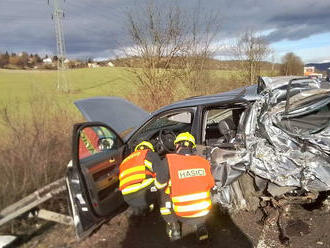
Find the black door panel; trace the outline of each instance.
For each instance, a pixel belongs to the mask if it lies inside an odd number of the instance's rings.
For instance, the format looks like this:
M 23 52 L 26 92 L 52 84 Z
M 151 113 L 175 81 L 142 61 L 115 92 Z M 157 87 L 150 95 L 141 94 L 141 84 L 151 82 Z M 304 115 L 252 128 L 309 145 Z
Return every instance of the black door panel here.
M 110 151 L 111 152 L 103 152 L 95 154 L 87 158 L 80 160 L 80 165 L 83 176 L 86 183 L 87 188 L 87 192 L 89 196 L 93 209 L 98 216 L 104 216 L 109 214 L 113 211 L 118 207 L 116 203 L 121 202 L 122 198 L 121 192 L 118 190 L 119 182 L 118 173 L 119 175 L 118 165 L 118 160 L 121 160 L 121 152 L 118 158 L 118 151 L 114 152 Z

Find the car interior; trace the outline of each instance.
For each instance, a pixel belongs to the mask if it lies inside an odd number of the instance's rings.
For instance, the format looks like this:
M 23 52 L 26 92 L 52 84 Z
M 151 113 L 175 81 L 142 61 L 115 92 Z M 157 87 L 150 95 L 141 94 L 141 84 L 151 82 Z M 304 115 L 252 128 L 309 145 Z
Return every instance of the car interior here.
M 175 148 L 173 143 L 175 139 L 176 135 L 182 132 L 191 132 L 193 119 L 193 113 L 189 111 L 180 111 L 167 114 L 162 116 L 158 118 L 154 118 L 140 129 L 129 144 L 129 149 L 131 153 L 134 149 L 134 147 L 142 141 L 147 140 L 151 142 L 154 146 L 155 150 L 160 156 L 164 156 L 166 153 L 173 152 Z
M 220 108 L 209 108 L 204 111 L 203 127 L 202 134 L 202 143 L 207 146 L 222 146 L 225 144 L 234 144 L 236 136 L 240 121 L 241 116 L 245 109 L 239 108 L 224 109 Z

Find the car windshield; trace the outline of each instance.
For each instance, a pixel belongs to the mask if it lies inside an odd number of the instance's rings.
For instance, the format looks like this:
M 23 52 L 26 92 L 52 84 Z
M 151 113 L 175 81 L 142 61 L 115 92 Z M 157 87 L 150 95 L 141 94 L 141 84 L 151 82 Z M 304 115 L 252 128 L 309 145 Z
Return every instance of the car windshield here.
M 161 129 L 166 129 L 166 128 L 178 130 L 180 129 L 184 126 L 188 125 L 190 126 L 192 122 L 192 114 L 189 112 L 184 111 L 186 112 L 182 112 L 168 115 L 158 118 L 153 119 L 153 120 L 146 125 L 141 131 L 141 133 L 145 133 L 153 130 L 157 131 Z
M 152 121 L 145 130 L 146 131 L 155 130 L 155 129 L 157 130 L 161 128 L 171 127 L 171 126 L 179 124 L 180 122 L 173 121 L 167 118 L 168 117 L 162 117 L 164 118 L 157 119 Z
M 137 132 L 132 140 L 133 144 L 134 142 L 141 139 L 145 139 L 149 140 L 155 138 L 154 136 L 158 134 L 158 133 L 161 129 L 165 129 L 169 131 L 171 131 L 175 133 L 185 131 L 190 131 L 192 123 L 193 117 L 192 113 L 191 113 L 187 111 L 182 111 L 184 112 L 179 112 L 168 114 L 164 116 L 154 118 L 150 121 Z

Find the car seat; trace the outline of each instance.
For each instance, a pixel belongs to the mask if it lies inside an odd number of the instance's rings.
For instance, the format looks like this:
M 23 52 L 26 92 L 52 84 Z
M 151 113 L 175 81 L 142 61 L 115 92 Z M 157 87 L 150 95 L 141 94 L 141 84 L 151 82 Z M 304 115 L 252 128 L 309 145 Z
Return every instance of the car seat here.
M 221 120 L 218 124 L 218 128 L 220 133 L 222 134 L 224 138 L 223 143 L 232 143 L 236 135 L 236 127 L 232 119 L 233 118 L 228 118 Z

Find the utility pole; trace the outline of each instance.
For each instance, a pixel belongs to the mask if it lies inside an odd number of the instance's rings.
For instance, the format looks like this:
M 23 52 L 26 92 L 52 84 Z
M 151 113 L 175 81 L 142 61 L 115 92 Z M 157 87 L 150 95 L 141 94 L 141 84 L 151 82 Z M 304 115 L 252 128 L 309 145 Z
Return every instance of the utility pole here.
M 56 38 L 57 52 L 57 59 L 58 57 L 57 64 L 57 90 L 65 92 L 69 92 L 70 90 L 70 86 L 66 76 L 66 66 L 64 62 L 66 58 L 66 53 L 64 36 L 63 29 L 62 19 L 65 17 L 64 12 L 61 8 L 60 4 L 58 0 L 51 0 L 53 3 L 53 9 L 52 20 L 54 21 L 55 27 Z M 48 0 L 48 5 L 49 3 L 50 0 Z

